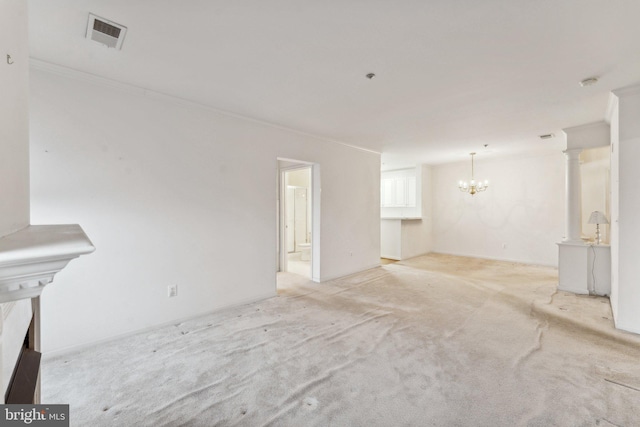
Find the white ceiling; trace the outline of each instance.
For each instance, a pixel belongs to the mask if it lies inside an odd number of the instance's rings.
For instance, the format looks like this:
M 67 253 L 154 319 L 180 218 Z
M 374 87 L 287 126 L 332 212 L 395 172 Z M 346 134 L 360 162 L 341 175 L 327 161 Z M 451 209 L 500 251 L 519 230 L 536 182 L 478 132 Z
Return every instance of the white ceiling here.
M 241 115 L 381 152 L 387 168 L 419 163 L 434 164 L 467 159 L 470 150 L 493 155 L 565 146 L 560 129 L 604 119 L 610 90 L 640 82 L 640 0 L 170 0 L 29 0 L 31 56 L 37 59 L 190 100 Z M 84 38 L 89 12 L 129 27 L 122 50 L 108 49 Z M 598 85 L 582 88 L 577 82 L 592 75 L 600 78 Z M 542 142 L 537 135 L 550 133 L 559 137 Z M 372 81 L 364 77 L 369 71 L 377 75 Z

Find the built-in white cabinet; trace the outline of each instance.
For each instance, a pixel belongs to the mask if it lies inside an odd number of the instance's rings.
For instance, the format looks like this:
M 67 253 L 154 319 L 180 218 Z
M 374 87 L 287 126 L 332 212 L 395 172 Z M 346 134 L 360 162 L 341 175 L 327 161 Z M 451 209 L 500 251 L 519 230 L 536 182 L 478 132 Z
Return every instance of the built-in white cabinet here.
M 563 268 L 559 269 L 559 290 L 580 294 L 611 295 L 611 249 L 609 245 L 601 245 L 587 244 L 580 242 L 563 242 L 558 244 L 559 248 L 559 263 Z
M 418 217 L 422 216 L 421 179 L 422 176 L 421 171 L 415 168 L 408 168 L 381 172 L 381 184 L 380 188 L 381 194 L 381 218 L 389 217 L 393 218 L 404 217 Z
M 415 176 L 386 177 L 382 177 L 381 182 L 381 207 L 416 207 L 417 194 L 416 177 Z
M 402 260 L 427 253 L 431 250 L 431 231 L 430 208 L 431 199 L 430 168 L 426 165 L 419 165 L 415 167 L 381 172 L 381 257 L 398 260 Z

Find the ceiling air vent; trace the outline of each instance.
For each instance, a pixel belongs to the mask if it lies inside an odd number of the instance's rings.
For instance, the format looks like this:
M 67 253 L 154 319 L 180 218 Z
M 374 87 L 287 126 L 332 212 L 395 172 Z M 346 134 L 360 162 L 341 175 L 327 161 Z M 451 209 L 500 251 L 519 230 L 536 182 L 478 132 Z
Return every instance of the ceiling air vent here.
M 89 14 L 89 18 L 87 26 L 86 38 L 90 39 L 97 42 L 105 45 L 110 48 L 122 49 L 121 48 L 127 28 L 119 24 L 96 16 L 92 14 Z

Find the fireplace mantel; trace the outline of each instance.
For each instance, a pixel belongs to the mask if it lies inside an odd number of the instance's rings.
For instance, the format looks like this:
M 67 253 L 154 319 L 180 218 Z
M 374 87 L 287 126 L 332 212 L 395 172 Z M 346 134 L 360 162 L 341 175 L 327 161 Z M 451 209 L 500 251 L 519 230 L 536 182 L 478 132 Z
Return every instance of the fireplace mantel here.
M 73 259 L 85 254 L 93 252 L 95 248 L 79 225 L 31 225 L 23 229 L 0 238 L 0 303 L 10 302 L 22 299 L 39 297 L 46 284 L 51 283 L 55 274 L 61 270 Z

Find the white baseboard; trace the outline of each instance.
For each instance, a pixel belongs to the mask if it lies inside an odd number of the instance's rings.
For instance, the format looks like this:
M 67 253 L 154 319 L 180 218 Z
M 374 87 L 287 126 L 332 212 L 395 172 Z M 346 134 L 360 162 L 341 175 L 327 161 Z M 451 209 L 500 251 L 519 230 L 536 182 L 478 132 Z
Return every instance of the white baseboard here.
M 474 254 L 456 253 L 450 252 L 446 252 L 434 250 L 429 253 L 438 254 L 449 255 L 466 257 L 498 261 L 509 262 L 528 265 L 540 266 L 547 267 L 558 268 L 558 264 L 547 264 L 531 261 L 513 259 L 496 257 L 485 256 L 481 256 Z
M 615 325 L 616 328 L 624 331 L 636 334 L 640 334 L 640 328 L 634 327 L 629 327 L 625 325 L 614 321 Z
M 277 292 L 274 291 L 267 294 L 246 299 L 227 305 L 217 307 L 207 311 L 185 317 L 175 319 L 171 320 L 147 327 L 128 331 L 104 338 L 89 342 L 83 343 L 49 351 L 44 351 L 42 355 L 44 359 L 56 358 L 62 356 L 98 345 L 139 334 L 151 331 L 175 324 L 185 322 L 228 309 L 253 303 L 277 296 Z
M 587 290 L 583 288 L 574 288 L 566 287 L 559 285 L 558 290 L 566 292 L 568 292 L 581 295 L 587 295 L 589 294 L 588 290 Z
M 320 284 L 321 283 L 337 279 L 340 279 L 346 277 L 363 272 L 369 270 L 376 268 L 379 268 L 382 264 L 378 263 L 362 269 L 357 271 L 351 272 L 344 274 L 334 275 L 336 276 L 322 277 Z

